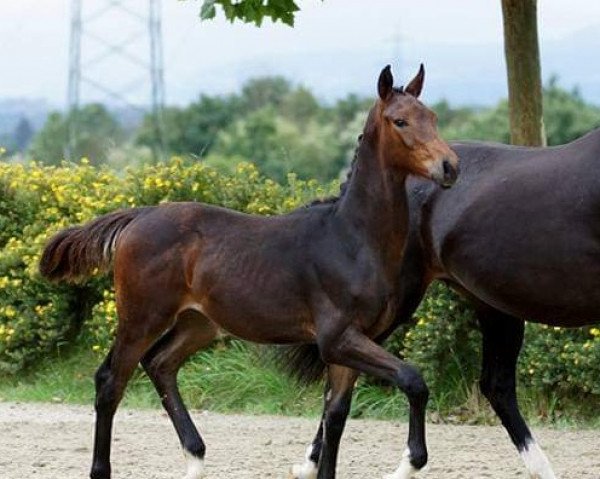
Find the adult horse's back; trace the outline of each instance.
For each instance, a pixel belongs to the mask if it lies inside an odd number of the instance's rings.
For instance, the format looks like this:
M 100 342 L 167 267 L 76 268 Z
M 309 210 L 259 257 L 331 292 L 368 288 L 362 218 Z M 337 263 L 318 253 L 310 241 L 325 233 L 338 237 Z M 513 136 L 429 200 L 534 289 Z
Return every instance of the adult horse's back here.
M 453 145 L 460 157 L 464 159 L 462 180 L 451 190 L 432 189 L 427 201 L 431 215 L 424 220 L 430 232 L 431 263 L 429 267 L 433 274 L 450 280 L 484 303 L 516 317 L 558 326 L 578 326 L 600 321 L 600 129 L 568 145 L 549 148 L 524 148 L 501 145 L 467 143 Z
M 411 225 L 402 276 L 406 285 L 403 294 L 402 320 L 407 320 L 422 297 L 427 285 L 434 279 L 442 279 L 474 301 L 483 339 L 483 359 L 480 386 L 518 449 L 533 479 L 555 479 L 550 463 L 537 444 L 519 411 L 516 396 L 516 365 L 523 339 L 524 319 L 555 326 L 574 327 L 600 322 L 600 129 L 569 144 L 550 148 L 530 148 L 480 143 L 457 143 L 452 145 L 461 159 L 461 177 L 453 189 L 446 191 L 413 178 L 408 186 Z

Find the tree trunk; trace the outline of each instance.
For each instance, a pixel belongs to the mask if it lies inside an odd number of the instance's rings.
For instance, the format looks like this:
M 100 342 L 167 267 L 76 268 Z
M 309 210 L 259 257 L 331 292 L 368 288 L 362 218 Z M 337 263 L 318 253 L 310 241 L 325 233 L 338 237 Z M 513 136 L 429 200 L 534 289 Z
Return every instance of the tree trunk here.
M 511 142 L 516 145 L 543 146 L 546 142 L 542 113 L 542 88 L 537 23 L 537 0 L 502 0 L 505 52 L 508 78 Z

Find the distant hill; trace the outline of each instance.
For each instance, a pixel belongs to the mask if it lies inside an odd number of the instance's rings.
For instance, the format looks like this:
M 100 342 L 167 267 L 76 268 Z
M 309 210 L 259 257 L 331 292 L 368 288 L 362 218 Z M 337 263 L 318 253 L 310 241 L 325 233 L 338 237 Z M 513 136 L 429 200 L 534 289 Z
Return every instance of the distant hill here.
M 18 98 L 14 99 L 0 99 L 0 146 L 10 146 L 18 123 L 24 118 L 27 119 L 35 132 L 39 131 L 43 126 L 49 113 L 61 109 L 42 99 L 35 99 Z M 131 107 L 109 107 L 109 110 L 121 125 L 127 133 L 133 131 L 141 124 L 144 115 L 144 111 Z
M 507 96 L 504 55 L 501 43 L 473 45 L 453 43 L 451 38 L 445 43 L 415 44 L 406 38 L 393 54 L 389 43 L 362 49 L 333 49 L 324 47 L 317 51 L 294 51 L 268 56 L 248 56 L 248 60 L 234 64 L 206 65 L 201 61 L 187 67 L 172 83 L 167 82 L 167 98 L 174 104 L 185 104 L 197 98 L 200 93 L 221 94 L 237 91 L 248 78 L 270 75 L 282 75 L 297 83 L 305 84 L 320 98 L 331 101 L 352 92 L 365 96 L 375 96 L 374 83 L 379 69 L 387 63 L 392 63 L 398 83 L 406 82 L 416 71 L 420 62 L 425 62 L 427 73 L 424 100 L 430 102 L 446 98 L 453 105 L 488 106 Z M 567 88 L 577 87 L 585 100 L 600 105 L 600 62 L 597 55 L 600 50 L 600 24 L 579 31 L 558 41 L 545 41 L 541 45 L 543 81 L 554 75 L 558 76 L 560 85 Z M 0 140 L 12 135 L 17 124 L 22 117 L 27 118 L 36 131 L 42 126 L 49 111 L 57 108 L 46 99 L 0 99 Z M 115 107 L 110 109 L 127 130 L 135 129 L 143 115 L 139 110 Z M 63 103 L 62 99 L 52 99 L 57 104 Z M 171 77 L 167 70 L 167 80 Z
M 426 102 L 445 98 L 455 105 L 490 105 L 507 96 L 506 75 L 502 42 L 476 45 L 453 43 L 450 37 L 445 43 L 415 44 L 405 39 L 393 53 L 389 44 L 361 49 L 323 49 L 316 51 L 304 51 L 268 56 L 254 56 L 242 63 L 215 65 L 200 65 L 196 68 L 189 68 L 184 75 L 177 78 L 177 88 L 166 93 L 170 99 L 194 98 L 200 90 L 210 94 L 234 91 L 250 77 L 279 74 L 308 86 L 320 97 L 328 100 L 338 98 L 352 92 L 362 95 L 374 95 L 374 77 L 387 62 L 394 66 L 395 76 L 399 82 L 406 82 L 416 71 L 420 62 L 424 62 L 428 73 L 425 88 Z M 577 86 L 587 101 L 600 104 L 600 62 L 597 55 L 600 50 L 600 24 L 583 30 L 557 41 L 546 41 L 541 44 L 542 70 L 544 81 L 554 75 L 558 75 L 560 84 L 568 88 Z
M 27 118 L 35 130 L 39 129 L 43 125 L 51 107 L 46 100 L 40 99 L 33 99 L 19 98 L 17 99 L 0 99 L 0 136 L 11 135 L 14 131 L 21 118 Z

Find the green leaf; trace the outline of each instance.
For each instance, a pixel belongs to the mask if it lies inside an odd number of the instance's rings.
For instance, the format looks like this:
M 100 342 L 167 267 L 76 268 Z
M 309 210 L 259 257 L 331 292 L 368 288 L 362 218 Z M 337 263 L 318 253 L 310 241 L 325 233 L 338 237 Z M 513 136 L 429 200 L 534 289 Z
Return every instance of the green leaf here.
M 216 15 L 215 0 L 205 0 L 201 8 L 200 15 L 201 19 L 205 20 L 209 19 L 213 19 Z
M 200 17 L 203 19 L 211 19 L 215 17 L 217 5 L 221 7 L 224 13 L 226 19 L 233 23 L 236 20 L 240 20 L 246 23 L 253 23 L 258 26 L 261 26 L 264 18 L 268 17 L 275 23 L 278 21 L 290 26 L 294 26 L 295 14 L 300 9 L 294 0 L 251 0 L 240 0 L 234 3 L 232 0 L 205 0 L 202 6 Z

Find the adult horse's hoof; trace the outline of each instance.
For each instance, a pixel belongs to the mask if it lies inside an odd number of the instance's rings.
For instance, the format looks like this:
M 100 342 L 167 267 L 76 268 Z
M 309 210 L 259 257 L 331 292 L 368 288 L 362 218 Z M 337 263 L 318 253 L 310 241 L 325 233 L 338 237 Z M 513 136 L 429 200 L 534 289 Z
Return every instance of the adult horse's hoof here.
M 384 479 L 412 479 L 416 478 L 415 473 L 419 471 L 411 467 L 410 469 L 406 468 L 407 469 L 398 470 L 393 473 L 394 474 L 389 474 L 384 476 Z

